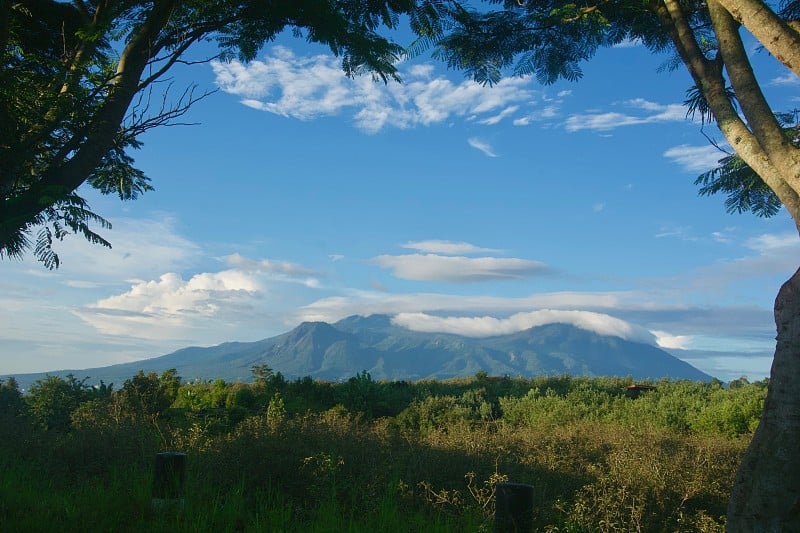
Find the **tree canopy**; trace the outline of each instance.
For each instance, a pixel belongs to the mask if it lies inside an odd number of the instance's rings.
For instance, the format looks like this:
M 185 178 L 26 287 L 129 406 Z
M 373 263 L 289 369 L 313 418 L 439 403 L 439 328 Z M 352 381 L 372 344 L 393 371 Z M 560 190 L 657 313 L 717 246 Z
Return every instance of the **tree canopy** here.
M 103 0 L 60 2 L 49 0 L 25 0 L 18 2 L 0 2 L 0 159 L 0 257 L 21 257 L 29 248 L 49 268 L 58 267 L 59 259 L 51 245 L 69 233 L 79 233 L 92 242 L 107 246 L 111 244 L 91 227 L 109 228 L 111 224 L 93 211 L 75 190 L 84 183 L 126 201 L 152 189 L 149 179 L 134 164 L 131 150 L 141 147 L 140 134 L 152 128 L 174 123 L 198 100 L 204 97 L 191 86 L 178 95 L 165 96 L 169 70 L 179 63 L 187 63 L 187 51 L 201 41 L 215 41 L 221 58 L 251 60 L 262 46 L 287 29 L 306 41 L 324 44 L 341 59 L 343 71 L 349 76 L 370 73 L 383 82 L 398 79 L 395 65 L 404 49 L 386 35 L 398 25 L 402 14 L 407 17 L 413 30 L 421 35 L 435 34 L 446 4 L 435 1 L 281 0 L 269 2 L 226 0 L 211 2 L 193 0 L 115 1 Z

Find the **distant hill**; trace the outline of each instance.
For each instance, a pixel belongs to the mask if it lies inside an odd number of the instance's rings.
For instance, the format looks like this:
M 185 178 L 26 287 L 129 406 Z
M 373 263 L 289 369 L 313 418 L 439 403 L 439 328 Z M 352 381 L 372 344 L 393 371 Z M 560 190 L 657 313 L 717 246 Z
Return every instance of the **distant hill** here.
M 114 383 L 118 386 L 140 370 L 159 373 L 174 367 L 185 381 L 224 379 L 228 381 L 251 381 L 251 366 L 264 363 L 289 379 L 307 376 L 332 381 L 346 379 L 366 369 L 374 379 L 416 380 L 426 378 L 444 379 L 472 375 L 481 370 L 491 375 L 529 376 L 569 374 L 579 376 L 631 376 L 636 379 L 668 377 L 674 379 L 709 380 L 713 378 L 671 354 L 652 345 L 628 341 L 618 337 L 602 335 L 566 324 L 548 324 L 512 334 L 485 338 L 473 338 L 452 334 L 417 332 L 393 325 L 388 315 L 373 315 L 368 317 L 352 316 L 335 323 L 307 322 L 284 334 L 254 342 L 230 342 L 211 347 L 190 347 L 156 358 L 99 368 L 55 371 L 48 374 L 64 376 L 71 373 L 80 379 L 88 377 L 88 383 Z M 15 376 L 23 389 L 46 375 L 39 373 Z

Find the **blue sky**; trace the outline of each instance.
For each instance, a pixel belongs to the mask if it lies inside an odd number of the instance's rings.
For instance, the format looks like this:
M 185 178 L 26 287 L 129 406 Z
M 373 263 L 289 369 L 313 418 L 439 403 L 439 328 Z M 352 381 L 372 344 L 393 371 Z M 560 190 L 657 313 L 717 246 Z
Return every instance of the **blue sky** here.
M 723 155 L 710 146 L 703 132 L 721 142 L 717 128 L 688 120 L 682 102 L 691 82 L 686 71 L 658 72 L 667 56 L 654 56 L 635 43 L 603 51 L 585 67 L 583 81 L 542 86 L 531 79 L 507 78 L 493 88 L 479 86 L 425 56 L 400 65 L 403 85 L 345 79 L 332 55 L 289 37 L 265 48 L 254 63 L 197 65 L 174 72 L 176 92 L 194 81 L 201 91 L 220 89 L 194 106 L 184 119 L 201 125 L 160 128 L 144 136 L 145 147 L 133 154 L 157 190 L 127 204 L 82 188 L 93 208 L 111 221 L 114 229 L 103 233 L 114 245 L 110 251 L 70 237 L 58 245 L 63 267 L 51 273 L 31 259 L 0 263 L 0 374 L 94 367 L 155 357 L 185 346 L 261 339 L 285 332 L 304 320 L 334 321 L 352 314 L 390 313 L 404 327 L 481 336 L 509 332 L 556 320 L 663 346 L 703 370 L 726 381 L 744 375 L 757 379 L 768 376 L 774 342 L 772 303 L 779 286 L 797 268 L 800 248 L 793 224 L 785 212 L 770 220 L 724 213 L 723 197 L 698 198 L 694 178 Z M 799 81 L 754 47 L 759 79 L 776 110 L 793 108 Z

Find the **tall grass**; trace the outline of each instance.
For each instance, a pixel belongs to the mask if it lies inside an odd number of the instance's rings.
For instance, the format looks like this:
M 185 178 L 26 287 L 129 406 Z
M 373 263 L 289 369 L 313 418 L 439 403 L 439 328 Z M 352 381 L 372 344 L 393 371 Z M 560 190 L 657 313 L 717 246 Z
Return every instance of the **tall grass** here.
M 664 382 L 638 400 L 627 398 L 620 384 L 608 379 L 499 380 L 481 379 L 399 385 L 376 383 L 361 375 L 358 387 L 347 392 L 363 410 L 355 412 L 342 405 L 329 408 L 338 386 L 322 385 L 318 410 L 294 396 L 290 386 L 241 394 L 242 384 L 236 384 L 237 397 L 248 398 L 248 407 L 234 404 L 209 412 L 180 407 L 153 417 L 121 416 L 110 403 L 77 408 L 68 431 L 46 430 L 23 411 L 0 416 L 0 531 L 491 531 L 494 483 L 499 480 L 527 483 L 535 487 L 534 527 L 539 531 L 723 531 L 727 497 L 738 462 L 755 426 L 762 387 L 750 384 L 733 390 L 711 385 Z M 154 511 L 150 503 L 155 453 L 176 449 L 188 453 L 184 510 Z M 369 416 L 370 401 L 392 416 Z M 290 406 L 303 404 L 307 410 L 296 412 Z M 316 385 L 302 382 L 305 391 Z M 217 396 L 225 391 L 216 383 Z

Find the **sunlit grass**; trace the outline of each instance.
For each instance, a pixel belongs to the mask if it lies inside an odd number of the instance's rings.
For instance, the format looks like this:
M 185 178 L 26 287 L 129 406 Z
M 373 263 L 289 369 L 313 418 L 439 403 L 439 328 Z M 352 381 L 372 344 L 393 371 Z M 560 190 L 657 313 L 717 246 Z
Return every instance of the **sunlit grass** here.
M 712 385 L 662 382 L 657 390 L 637 400 L 626 398 L 614 380 L 461 380 L 457 382 L 427 382 L 394 390 L 361 377 L 359 405 L 377 402 L 394 416 L 375 417 L 353 412 L 343 405 L 328 407 L 336 397 L 336 386 L 303 382 L 306 412 L 287 412 L 276 403 L 285 396 L 287 406 L 301 403 L 291 388 L 255 390 L 247 407 L 233 405 L 207 413 L 177 408 L 153 418 L 118 415 L 112 400 L 75 411 L 69 431 L 45 430 L 28 416 L 0 416 L 0 531 L 149 531 L 180 532 L 213 531 L 460 531 L 492 530 L 492 483 L 501 478 L 534 486 L 534 524 L 537 531 L 722 531 L 727 497 L 739 459 L 749 440 L 763 386 L 747 385 L 731 391 Z M 152 509 L 154 454 L 170 449 L 187 453 L 184 508 Z M 318 409 L 310 409 L 308 398 L 317 397 Z

